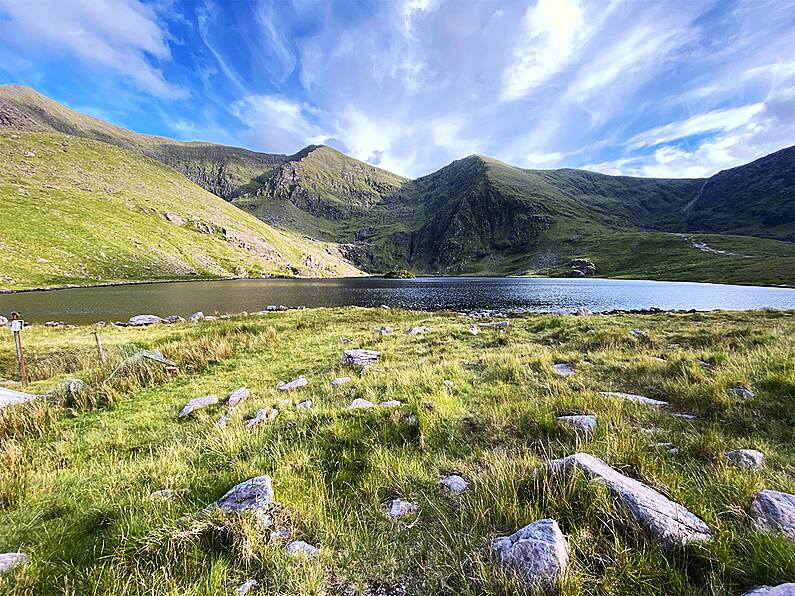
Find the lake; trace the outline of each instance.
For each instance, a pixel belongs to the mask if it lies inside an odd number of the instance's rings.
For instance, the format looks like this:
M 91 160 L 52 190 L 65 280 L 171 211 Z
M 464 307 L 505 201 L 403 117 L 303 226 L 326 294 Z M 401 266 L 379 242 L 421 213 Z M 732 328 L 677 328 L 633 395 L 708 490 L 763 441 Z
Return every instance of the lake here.
M 474 311 L 480 309 L 547 311 L 585 307 L 595 312 L 619 309 L 638 309 L 654 307 L 663 309 L 744 310 L 767 308 L 795 309 L 795 289 L 696 283 L 594 279 L 425 277 L 405 280 L 370 278 L 315 279 L 279 279 L 179 282 L 69 289 L 0 295 L 0 314 L 7 316 L 13 310 L 19 310 L 28 322 L 62 321 L 72 323 L 125 320 L 136 314 L 179 315 L 186 317 L 196 311 L 225 313 L 252 312 L 262 310 L 271 305 L 318 307 L 327 306 L 387 306 L 422 310 L 443 309 Z

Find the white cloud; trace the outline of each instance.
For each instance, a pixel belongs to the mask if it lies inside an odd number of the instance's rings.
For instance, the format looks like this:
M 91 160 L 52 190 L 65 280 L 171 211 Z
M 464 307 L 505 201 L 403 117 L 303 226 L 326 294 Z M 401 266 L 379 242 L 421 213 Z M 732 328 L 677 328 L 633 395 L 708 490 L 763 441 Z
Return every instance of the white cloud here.
M 167 32 L 152 9 L 137 0 L 94 0 L 89 5 L 79 0 L 0 0 L 0 12 L 7 20 L 1 22 L 3 43 L 29 54 L 49 55 L 67 52 L 88 63 L 109 68 L 126 76 L 140 89 L 153 95 L 166 98 L 180 98 L 188 95 L 185 90 L 166 81 L 161 70 L 150 63 L 154 61 L 165 61 L 171 58 Z

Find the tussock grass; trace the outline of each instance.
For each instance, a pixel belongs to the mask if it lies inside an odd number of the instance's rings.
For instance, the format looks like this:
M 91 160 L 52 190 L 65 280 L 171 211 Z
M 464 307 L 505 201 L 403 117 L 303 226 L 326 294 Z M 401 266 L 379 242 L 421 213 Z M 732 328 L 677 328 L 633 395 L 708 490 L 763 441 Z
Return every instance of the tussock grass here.
M 682 315 L 577 317 L 534 315 L 513 318 L 510 327 L 466 334 L 466 320 L 454 315 L 356 309 L 323 309 L 203 323 L 102 331 L 110 350 L 158 349 L 181 365 L 181 374 L 169 377 L 160 369 L 131 369 L 102 386 L 115 362 L 76 370 L 53 366 L 53 376 L 35 382 L 37 392 L 57 388 L 68 375 L 82 378 L 87 386 L 78 399 L 41 401 L 0 413 L 0 550 L 26 550 L 33 563 L 0 579 L 0 592 L 12 594 L 220 594 L 254 576 L 263 594 L 526 594 L 516 577 L 492 564 L 489 542 L 542 517 L 555 517 L 570 540 L 572 562 L 558 589 L 561 594 L 737 594 L 755 585 L 780 583 L 795 577 L 795 549 L 781 538 L 754 531 L 747 512 L 754 492 L 764 487 L 795 493 L 793 316 L 789 313 L 733 313 Z M 680 502 L 707 522 L 716 536 L 712 543 L 665 551 L 624 516 L 606 491 L 578 476 L 552 477 L 542 471 L 545 460 L 585 450 Z M 305 560 L 288 557 L 281 543 L 247 517 L 193 516 L 241 480 L 265 473 L 272 475 L 278 503 L 273 515 L 298 538 L 321 547 L 320 556 Z M 244 385 L 252 392 L 223 429 L 213 424 L 226 408 L 220 403 L 178 421 L 177 414 L 188 398 L 209 394 L 222 395 Z M 60 330 L 31 327 L 27 337 L 32 351 L 56 353 L 86 344 L 90 328 Z M 632 392 L 670 401 L 672 410 L 697 414 L 697 420 L 674 418 L 669 412 L 598 395 L 603 389 Z M 341 367 L 340 352 L 352 346 L 382 350 L 382 361 L 363 374 Z M 725 460 L 726 450 L 755 447 L 768 455 L 762 472 L 752 473 Z M 555 422 L 557 415 L 595 414 L 600 426 L 585 439 Z M 419 512 L 394 522 L 383 515 L 384 504 L 397 496 L 419 504 Z M 451 497 L 438 483 L 448 473 L 460 473 L 472 483 L 465 494 Z M 395 398 L 404 404 L 396 409 L 345 410 L 357 396 L 376 402 Z M 250 430 L 242 424 L 261 407 L 278 407 L 278 419 Z M 302 374 L 311 385 L 285 395 L 276 384 Z M 757 394 L 748 402 L 730 396 L 726 390 L 742 384 Z M 147 495 L 164 487 L 183 491 L 177 499 L 155 500 Z M 561 379 L 551 368 L 558 361 L 575 365 L 576 375 Z M 433 327 L 426 335 L 405 336 L 402 330 L 421 323 Z M 661 440 L 674 442 L 678 454 L 650 447 Z M 330 379 L 352 375 L 352 382 L 332 390 Z M 394 335 L 373 335 L 380 324 L 395 327 Z M 306 398 L 315 402 L 311 411 L 292 407 Z M 633 328 L 643 329 L 645 338 L 629 335 Z M 0 358 L 12 347 L 2 344 Z

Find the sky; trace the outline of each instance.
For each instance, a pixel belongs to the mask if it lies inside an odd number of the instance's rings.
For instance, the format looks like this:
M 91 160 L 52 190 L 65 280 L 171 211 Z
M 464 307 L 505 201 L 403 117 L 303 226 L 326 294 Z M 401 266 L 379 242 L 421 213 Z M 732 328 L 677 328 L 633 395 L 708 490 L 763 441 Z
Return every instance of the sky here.
M 234 145 L 272 153 L 294 153 L 307 144 L 328 144 L 354 157 L 409 177 L 425 175 L 457 159 L 477 152 L 525 168 L 579 167 L 611 174 L 663 177 L 703 177 L 795 144 L 795 0 L 540 0 L 499 2 L 495 0 L 280 0 L 274 1 L 0 0 L 0 83 L 26 84 L 66 105 L 138 132 Z

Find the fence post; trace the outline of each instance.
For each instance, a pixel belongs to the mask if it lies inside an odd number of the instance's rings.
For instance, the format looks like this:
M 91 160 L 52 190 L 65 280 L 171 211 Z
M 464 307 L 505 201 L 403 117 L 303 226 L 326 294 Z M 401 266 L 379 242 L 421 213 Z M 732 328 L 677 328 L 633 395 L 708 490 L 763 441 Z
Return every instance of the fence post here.
M 94 331 L 93 334 L 94 334 L 100 362 L 104 364 L 106 362 L 106 358 L 105 353 L 103 349 L 99 335 L 98 331 Z
M 11 329 L 13 334 L 20 378 L 23 387 L 27 385 L 27 375 L 24 360 L 21 338 L 21 333 L 24 323 L 20 318 L 20 314 L 16 311 L 11 313 L 12 315 Z

